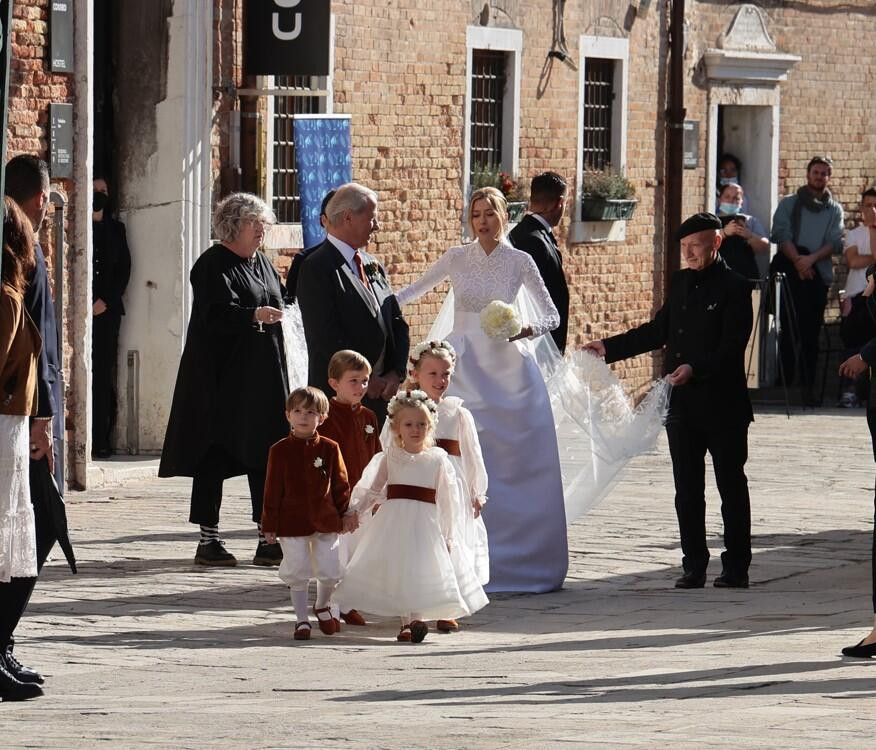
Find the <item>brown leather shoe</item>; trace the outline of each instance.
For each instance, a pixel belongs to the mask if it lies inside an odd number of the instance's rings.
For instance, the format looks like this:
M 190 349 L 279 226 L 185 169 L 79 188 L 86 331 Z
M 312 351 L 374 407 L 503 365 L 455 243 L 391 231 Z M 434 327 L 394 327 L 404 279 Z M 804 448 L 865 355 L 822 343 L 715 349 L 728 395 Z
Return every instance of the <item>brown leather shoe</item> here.
M 449 619 L 445 620 L 438 620 L 436 624 L 437 630 L 442 633 L 457 632 L 459 631 L 459 627 L 458 622 L 454 619 Z
M 317 618 L 319 628 L 324 635 L 332 635 L 336 633 L 335 625 L 335 621 L 332 615 L 329 607 L 322 608 L 318 609 L 314 607 L 314 613 Z M 328 615 L 327 619 L 320 618 L 320 614 L 324 614 L 323 613 Z
M 399 634 L 397 636 L 397 641 L 402 642 L 411 642 L 412 638 L 411 628 L 409 624 L 401 627 Z
M 366 626 L 366 620 L 356 609 L 352 609 L 347 612 L 341 612 L 341 617 L 345 623 L 349 625 L 362 626 Z
M 298 622 L 295 627 L 294 636 L 294 640 L 309 640 L 311 635 L 311 625 L 307 622 Z

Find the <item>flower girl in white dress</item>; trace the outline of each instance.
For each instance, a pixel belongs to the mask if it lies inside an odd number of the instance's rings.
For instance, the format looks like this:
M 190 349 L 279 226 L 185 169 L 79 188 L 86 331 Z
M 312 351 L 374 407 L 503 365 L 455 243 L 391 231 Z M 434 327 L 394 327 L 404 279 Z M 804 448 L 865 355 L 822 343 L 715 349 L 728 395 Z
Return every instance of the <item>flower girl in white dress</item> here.
M 487 500 L 488 479 L 475 423 L 471 413 L 464 407 L 462 398 L 446 395 L 456 362 L 456 353 L 448 341 L 423 341 L 411 350 L 408 383 L 410 387 L 423 390 L 437 405 L 436 445 L 446 451 L 456 471 L 459 488 L 458 499 L 460 504 L 455 519 L 458 527 L 453 537 L 459 542 L 452 550 L 453 555 L 460 554 L 466 558 L 461 564 L 472 566 L 480 584 L 485 586 L 489 580 L 489 555 L 487 531 L 481 516 L 481 510 Z M 458 630 L 458 624 L 453 620 L 442 620 L 437 623 L 438 631 L 449 632 Z M 394 439 L 386 424 L 380 439 L 385 447 Z
M 459 504 L 456 473 L 445 451 L 434 446 L 435 413 L 438 408 L 423 391 L 399 391 L 388 406 L 390 427 L 394 440 L 370 462 L 353 492 L 348 515 L 369 513 L 377 502 L 381 508 L 369 522 L 337 590 L 337 597 L 353 607 L 374 614 L 401 617 L 401 627 L 397 640 L 421 642 L 429 630 L 424 619 L 447 620 L 471 614 L 489 603 L 471 565 L 466 565 L 461 555 L 451 555 L 456 528 L 455 517 Z

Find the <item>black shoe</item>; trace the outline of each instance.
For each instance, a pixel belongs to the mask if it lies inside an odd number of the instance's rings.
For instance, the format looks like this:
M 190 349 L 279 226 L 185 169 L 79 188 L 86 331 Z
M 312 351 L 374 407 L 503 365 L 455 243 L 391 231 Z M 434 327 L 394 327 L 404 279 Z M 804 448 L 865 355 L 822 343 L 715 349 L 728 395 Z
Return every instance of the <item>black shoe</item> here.
M 842 655 L 851 657 L 862 658 L 870 658 L 876 655 L 876 643 L 863 644 L 863 640 L 854 646 L 846 647 L 842 649 Z
M 98 448 L 93 451 L 93 457 L 97 459 L 105 459 L 109 458 L 113 455 L 113 451 L 107 447 Z
M 257 548 L 253 561 L 253 565 L 266 566 L 278 566 L 281 564 L 283 557 L 282 549 L 279 543 L 270 544 L 263 542 L 259 542 Z
M 723 570 L 720 576 L 716 577 L 714 581 L 714 586 L 720 588 L 749 588 L 749 579 L 747 574 L 739 575 L 730 574 Z
M 6 667 L 5 659 L 0 659 L 0 700 L 5 701 L 14 701 L 25 700 L 38 697 L 43 695 L 43 691 L 39 684 L 23 682 L 17 679 Z
M 706 572 L 690 571 L 686 571 L 675 583 L 675 588 L 685 589 L 702 588 L 705 586 L 706 578 Z
M 428 633 L 429 629 L 427 624 L 418 620 L 410 622 L 411 642 L 416 643 L 422 642 Z
M 23 683 L 44 684 L 44 678 L 40 673 L 23 665 L 15 658 L 11 649 L 8 648 L 3 658 L 7 670 L 18 680 Z
M 199 542 L 194 560 L 195 564 L 210 566 L 235 566 L 237 562 L 236 558 L 226 550 L 222 542 L 218 540 L 213 540 L 205 544 Z

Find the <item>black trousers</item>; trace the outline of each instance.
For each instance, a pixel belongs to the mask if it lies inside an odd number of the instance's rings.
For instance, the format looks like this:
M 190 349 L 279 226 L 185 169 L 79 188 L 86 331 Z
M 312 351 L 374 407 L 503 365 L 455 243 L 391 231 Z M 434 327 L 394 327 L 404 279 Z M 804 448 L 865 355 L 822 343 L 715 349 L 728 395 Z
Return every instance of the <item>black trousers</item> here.
M 874 614 L 876 614 L 876 488 L 874 488 L 874 523 L 871 554 L 871 575 L 872 595 Z M 867 408 L 867 419 L 868 427 L 870 431 L 874 454 L 874 460 L 876 460 L 876 409 L 872 408 Z
M 721 556 L 724 571 L 731 575 L 746 575 L 751 561 L 751 540 L 750 500 L 744 466 L 747 459 L 747 441 L 748 425 L 724 425 L 714 428 L 705 428 L 687 421 L 671 421 L 666 425 L 676 490 L 675 503 L 679 525 L 684 571 L 705 572 L 710 557 L 706 541 L 705 516 L 705 451 L 711 454 L 720 498 L 724 529 L 725 552 Z
M 93 447 L 95 451 L 108 450 L 111 445 L 112 433 L 115 426 L 117 413 L 117 395 L 116 384 L 118 344 L 121 316 L 108 311 L 93 318 L 92 353 L 92 387 Z
M 815 278 L 805 281 L 801 280 L 795 273 L 786 274 L 786 282 L 782 289 L 783 294 L 789 295 L 793 304 L 794 316 L 786 298 L 781 305 L 781 315 L 782 335 L 780 345 L 780 353 L 785 379 L 788 384 L 796 383 L 802 386 L 811 388 L 814 383 L 819 347 L 819 338 L 824 319 L 828 289 L 816 270 Z M 799 350 L 799 368 L 794 345 L 795 336 Z
M 13 578 L 10 582 L 0 584 L 0 652 L 4 652 L 12 640 L 14 632 L 27 606 L 37 581 L 36 576 L 27 578 Z M 55 529 L 43 498 L 32 493 L 31 500 L 35 516 L 37 555 L 37 567 L 40 571 L 56 540 Z
M 213 445 L 208 451 L 193 478 L 189 521 L 194 524 L 213 526 L 218 525 L 221 505 L 224 480 L 228 477 L 247 474 L 252 504 L 252 520 L 257 523 L 261 521 L 266 468 L 256 469 L 245 467 L 235 459 L 221 446 Z

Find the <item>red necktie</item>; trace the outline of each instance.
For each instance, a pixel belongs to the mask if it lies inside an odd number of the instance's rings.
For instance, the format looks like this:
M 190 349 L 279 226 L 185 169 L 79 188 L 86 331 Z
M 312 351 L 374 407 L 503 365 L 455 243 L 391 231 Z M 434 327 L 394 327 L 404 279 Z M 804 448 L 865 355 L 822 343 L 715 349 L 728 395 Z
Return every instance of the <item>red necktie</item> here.
M 370 289 L 370 285 L 366 274 L 365 273 L 363 264 L 361 256 L 358 250 L 354 255 L 354 260 L 360 280 L 367 289 Z

